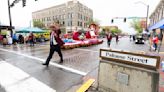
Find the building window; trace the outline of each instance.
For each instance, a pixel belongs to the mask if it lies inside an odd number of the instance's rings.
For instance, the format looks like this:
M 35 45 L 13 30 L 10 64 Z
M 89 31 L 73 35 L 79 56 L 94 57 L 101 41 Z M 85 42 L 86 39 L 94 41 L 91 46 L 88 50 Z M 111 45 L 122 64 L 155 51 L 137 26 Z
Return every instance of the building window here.
M 65 23 L 64 20 L 62 24 L 63 24 L 64 27 Z
M 49 17 L 49 21 L 51 21 L 51 17 Z
M 72 21 L 68 21 L 68 26 L 72 26 Z
M 66 19 L 66 15 L 64 13 L 64 19 Z
M 79 22 L 78 20 L 78 26 L 82 27 L 82 22 Z
M 73 13 L 68 13 L 68 19 L 72 19 L 73 17 Z
M 81 20 L 83 19 L 82 16 L 83 17 L 81 13 Z
M 73 23 L 71 22 L 73 21 L 70 21 L 71 27 Z
M 70 17 L 70 13 L 68 13 L 68 20 Z
M 86 17 L 86 21 L 88 21 L 88 17 Z
M 80 19 L 80 14 L 78 12 L 78 19 Z
M 53 16 L 52 19 L 55 20 L 55 16 Z
M 71 13 L 71 18 L 73 18 L 73 13 Z
M 61 19 L 61 15 L 59 15 L 59 19 Z
M 79 20 L 77 23 L 77 26 L 79 26 Z
M 61 15 L 61 19 L 64 19 L 64 15 Z
M 84 22 L 86 19 L 84 15 L 84 17 Z
M 58 19 L 58 16 L 56 14 L 55 19 Z

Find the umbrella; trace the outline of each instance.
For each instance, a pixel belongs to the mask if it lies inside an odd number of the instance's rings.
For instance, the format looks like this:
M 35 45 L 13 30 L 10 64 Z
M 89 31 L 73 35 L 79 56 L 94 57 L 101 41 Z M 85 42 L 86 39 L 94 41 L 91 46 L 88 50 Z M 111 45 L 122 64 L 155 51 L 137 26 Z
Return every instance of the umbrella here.
M 35 27 L 34 28 L 28 27 L 29 28 L 24 28 L 17 31 L 15 32 L 18 33 L 31 33 L 29 32 L 36 33 L 44 33 L 45 31 L 39 28 Z
M 158 28 L 163 29 L 164 29 L 164 25 L 163 25 Z

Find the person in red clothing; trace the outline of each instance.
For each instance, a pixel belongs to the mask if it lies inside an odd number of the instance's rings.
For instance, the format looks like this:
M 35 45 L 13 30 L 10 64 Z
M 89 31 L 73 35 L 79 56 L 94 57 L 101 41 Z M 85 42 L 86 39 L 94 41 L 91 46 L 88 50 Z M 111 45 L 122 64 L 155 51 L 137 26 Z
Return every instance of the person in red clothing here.
M 153 44 L 156 52 L 158 46 L 158 42 L 159 40 L 157 35 L 155 35 L 152 40 L 153 40 Z
M 79 40 L 79 35 L 80 35 L 78 31 L 74 31 L 76 32 L 73 32 L 73 40 Z
M 118 43 L 119 39 L 119 38 L 118 34 L 114 35 L 116 36 L 116 43 Z
M 86 31 L 86 35 L 85 35 L 87 39 L 94 38 L 98 37 L 97 36 L 98 31 L 96 30 L 98 30 L 98 26 L 95 24 L 90 24 L 87 32 Z
M 30 43 L 30 46 L 34 46 L 34 37 L 35 37 L 33 33 L 31 32 L 28 39 Z
M 112 35 L 109 31 L 109 33 L 107 33 L 106 37 L 107 35 L 107 43 L 110 48 L 111 41 L 112 39 Z

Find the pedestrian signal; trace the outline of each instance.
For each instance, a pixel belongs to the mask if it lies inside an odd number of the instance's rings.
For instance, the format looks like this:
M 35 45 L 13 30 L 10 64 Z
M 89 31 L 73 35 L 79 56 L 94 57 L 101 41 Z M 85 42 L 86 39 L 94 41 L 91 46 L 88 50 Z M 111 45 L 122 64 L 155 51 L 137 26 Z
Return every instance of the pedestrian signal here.
M 112 23 L 115 21 L 112 19 L 111 22 Z
M 124 18 L 124 22 L 126 22 L 126 18 Z
M 26 0 L 22 0 L 23 7 L 27 6 L 26 5 Z

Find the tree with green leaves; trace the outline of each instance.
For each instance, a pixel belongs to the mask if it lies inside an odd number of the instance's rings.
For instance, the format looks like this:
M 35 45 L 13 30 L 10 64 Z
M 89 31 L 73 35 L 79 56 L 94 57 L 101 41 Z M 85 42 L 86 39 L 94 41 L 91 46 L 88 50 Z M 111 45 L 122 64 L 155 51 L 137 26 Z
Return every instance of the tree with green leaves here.
M 45 27 L 44 23 L 40 21 L 33 21 L 33 25 L 34 27 L 43 28 Z
M 111 29 L 111 33 L 114 34 L 118 34 L 122 32 L 120 29 Z
M 136 32 L 137 30 L 137 33 L 142 33 L 143 29 L 139 20 L 137 19 L 135 19 L 130 23 L 131 27 L 135 29 Z
M 100 24 L 100 20 L 96 19 L 92 19 L 88 21 L 87 23 L 88 27 L 90 24 L 95 24 L 99 25 Z

